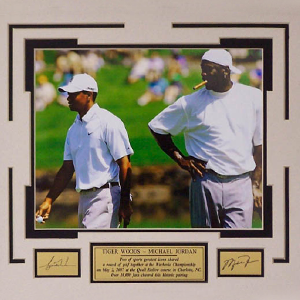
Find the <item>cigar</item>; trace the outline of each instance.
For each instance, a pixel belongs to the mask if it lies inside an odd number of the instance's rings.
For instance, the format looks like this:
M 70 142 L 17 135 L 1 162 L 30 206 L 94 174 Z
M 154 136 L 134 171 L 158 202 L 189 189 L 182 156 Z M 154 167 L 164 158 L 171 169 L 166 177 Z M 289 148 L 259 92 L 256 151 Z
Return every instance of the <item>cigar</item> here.
M 201 87 L 207 83 L 207 81 L 204 81 L 195 86 L 192 88 L 195 90 Z

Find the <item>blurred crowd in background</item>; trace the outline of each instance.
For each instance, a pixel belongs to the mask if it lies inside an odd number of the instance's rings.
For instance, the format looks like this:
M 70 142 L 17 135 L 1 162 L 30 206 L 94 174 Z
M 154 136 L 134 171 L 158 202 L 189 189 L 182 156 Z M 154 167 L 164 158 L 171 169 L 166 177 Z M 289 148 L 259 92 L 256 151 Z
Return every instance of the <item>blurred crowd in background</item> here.
M 94 49 L 92 50 L 36 50 L 35 72 L 36 76 L 35 102 L 37 111 L 42 111 L 50 104 L 55 101 L 61 105 L 67 106 L 67 94 L 63 94 L 57 92 L 57 86 L 66 85 L 75 74 L 86 73 L 90 75 L 96 79 L 98 71 L 105 65 L 114 64 L 124 65 L 128 70 L 127 84 L 132 85 L 141 80 L 145 81 L 147 85 L 146 89 L 142 95 L 136 100 L 138 105 L 144 106 L 153 101 L 162 101 L 167 105 L 172 104 L 177 98 L 183 94 L 183 86 L 182 79 L 189 76 L 191 68 L 198 69 L 200 81 L 200 60 L 199 53 L 203 54 L 205 50 L 195 53 L 188 54 L 189 50 L 175 49 L 171 50 L 149 49 L 118 49 L 104 50 Z M 239 81 L 240 77 L 246 74 L 250 85 L 261 89 L 262 79 L 262 55 L 261 51 L 253 49 L 230 49 L 235 65 L 244 73 L 231 77 L 235 81 Z
M 55 51 L 49 50 L 36 50 L 36 61 L 35 65 L 36 79 L 35 100 L 37 112 L 45 109 L 47 105 L 48 105 L 55 101 L 62 105 L 67 106 L 67 93 L 58 93 L 56 87 L 54 86 L 67 84 L 75 74 L 86 73 L 95 78 L 97 72 L 104 64 L 104 60 L 102 57 L 100 52 L 96 51 L 79 51 L 59 50 Z M 46 59 L 47 52 L 51 51 L 50 59 Z M 53 75 L 50 79 L 49 74 Z

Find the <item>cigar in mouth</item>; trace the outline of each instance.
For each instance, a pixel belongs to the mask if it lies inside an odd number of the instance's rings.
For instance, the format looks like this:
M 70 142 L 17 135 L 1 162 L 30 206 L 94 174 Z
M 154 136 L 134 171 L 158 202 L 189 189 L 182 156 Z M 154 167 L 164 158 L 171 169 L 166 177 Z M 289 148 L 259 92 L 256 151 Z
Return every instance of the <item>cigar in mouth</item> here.
M 193 87 L 193 90 L 195 90 L 203 86 L 207 83 L 207 80 L 204 81 Z

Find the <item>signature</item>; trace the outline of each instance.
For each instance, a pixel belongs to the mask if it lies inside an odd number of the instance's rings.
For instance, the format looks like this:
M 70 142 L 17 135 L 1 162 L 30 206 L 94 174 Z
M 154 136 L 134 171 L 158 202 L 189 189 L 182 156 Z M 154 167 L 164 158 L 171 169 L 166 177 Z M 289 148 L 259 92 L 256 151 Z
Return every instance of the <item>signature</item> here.
M 46 265 L 42 266 L 39 267 L 41 268 L 45 268 L 45 270 L 49 270 L 54 267 L 73 267 L 76 265 L 72 265 L 68 264 L 69 262 L 69 257 L 67 257 L 66 259 L 58 258 L 54 257 L 56 256 L 52 256 L 50 260 Z
M 222 270 L 226 269 L 227 268 L 232 270 L 230 271 L 234 270 L 235 266 L 240 265 L 244 265 L 244 268 L 246 268 L 249 264 L 260 261 L 258 260 L 251 260 L 251 257 L 248 255 L 241 255 L 243 256 L 238 256 L 238 258 L 237 259 L 231 258 L 227 260 L 224 261 L 224 266 L 223 264 Z

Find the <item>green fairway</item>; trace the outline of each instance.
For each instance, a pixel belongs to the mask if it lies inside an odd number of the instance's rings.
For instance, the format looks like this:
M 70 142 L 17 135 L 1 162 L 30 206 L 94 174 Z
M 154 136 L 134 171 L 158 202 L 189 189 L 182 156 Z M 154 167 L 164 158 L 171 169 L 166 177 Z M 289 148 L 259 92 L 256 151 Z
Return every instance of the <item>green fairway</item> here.
M 157 228 L 155 229 L 164 228 L 190 228 L 190 224 L 189 220 L 181 219 L 170 218 L 170 219 L 163 221 L 161 221 L 153 219 L 146 219 L 141 222 L 137 222 L 133 220 L 128 227 L 129 228 L 133 229 L 148 228 Z M 37 224 L 36 227 L 38 229 L 60 228 L 62 229 L 65 228 L 72 228 L 77 229 L 77 222 L 65 222 L 53 221 L 49 220 L 45 225 Z
M 132 229 L 142 229 L 146 228 L 150 229 L 152 228 L 156 229 L 165 228 L 169 229 L 176 228 L 186 229 L 191 228 L 189 218 L 180 218 L 182 219 L 174 218 L 169 218 L 162 221 L 154 219 L 144 219 L 139 222 L 133 219 L 128 227 Z M 53 221 L 50 219 L 45 225 L 37 224 L 36 227 L 37 229 L 61 228 L 61 229 L 66 228 L 72 228 L 77 229 L 77 221 L 70 222 L 66 221 Z M 253 220 L 253 224 L 252 228 L 256 229 L 262 228 L 261 220 L 257 219 Z

